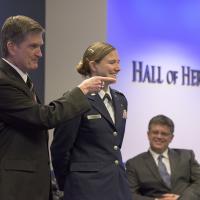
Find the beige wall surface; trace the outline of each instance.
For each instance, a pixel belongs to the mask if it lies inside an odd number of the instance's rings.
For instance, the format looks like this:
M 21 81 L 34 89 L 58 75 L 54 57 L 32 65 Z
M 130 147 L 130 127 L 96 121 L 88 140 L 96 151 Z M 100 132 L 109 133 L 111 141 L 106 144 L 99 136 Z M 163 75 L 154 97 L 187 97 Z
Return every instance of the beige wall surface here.
M 106 41 L 106 0 L 83 0 L 85 1 L 77 0 L 46 0 L 46 23 L 45 46 L 46 50 L 45 79 L 45 102 L 47 103 L 52 100 L 61 96 L 66 90 L 71 89 L 77 85 L 82 81 L 82 77 L 76 72 L 75 67 L 81 58 L 84 51 L 89 44 L 95 41 Z M 52 134 L 50 134 L 50 141 L 52 138 Z

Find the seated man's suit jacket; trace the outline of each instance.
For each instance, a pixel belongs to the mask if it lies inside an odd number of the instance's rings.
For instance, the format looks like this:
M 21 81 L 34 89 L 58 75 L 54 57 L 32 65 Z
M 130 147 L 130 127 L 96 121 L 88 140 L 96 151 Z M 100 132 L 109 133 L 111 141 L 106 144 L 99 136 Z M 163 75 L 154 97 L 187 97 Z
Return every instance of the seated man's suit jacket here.
M 112 100 L 115 112 L 115 124 L 112 120 L 102 100 L 98 94 L 94 95 L 88 95 L 88 101 L 92 108 L 81 116 L 73 119 L 56 128 L 53 142 L 51 147 L 52 161 L 55 173 L 60 189 L 64 191 L 64 200 L 131 200 L 131 196 L 126 175 L 125 170 L 120 151 L 124 134 L 126 118 L 127 104 L 125 96 L 120 92 L 111 89 Z
M 172 193 L 180 195 L 180 200 L 200 200 L 200 166 L 195 159 L 193 151 L 189 150 L 177 149 L 169 149 L 169 157 L 171 169 L 171 181 L 172 187 L 169 189 L 162 179 L 159 173 L 158 168 L 150 152 L 146 152 L 139 155 L 127 161 L 126 165 L 130 188 L 132 193 L 133 200 L 152 200 L 156 198 L 154 197 L 159 197 L 163 194 L 168 193 Z
M 69 93 L 67 93 L 61 98 L 52 102 L 48 105 L 42 105 L 33 98 L 33 95 L 21 76 L 10 66 L 4 61 L 0 59 L 0 200 L 48 200 L 50 192 L 50 176 L 47 129 L 52 128 L 64 121 L 72 118 L 87 111 L 90 107 L 85 97 L 78 87 L 76 88 Z

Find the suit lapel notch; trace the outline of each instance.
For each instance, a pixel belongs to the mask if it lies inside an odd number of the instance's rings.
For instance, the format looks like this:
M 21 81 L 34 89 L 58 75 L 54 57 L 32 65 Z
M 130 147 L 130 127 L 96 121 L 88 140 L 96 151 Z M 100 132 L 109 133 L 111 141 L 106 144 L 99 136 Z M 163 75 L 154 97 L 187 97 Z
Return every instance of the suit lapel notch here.
M 144 159 L 146 164 L 150 170 L 154 175 L 156 178 L 160 180 L 160 176 L 155 162 L 150 152 L 147 152 L 147 153 Z

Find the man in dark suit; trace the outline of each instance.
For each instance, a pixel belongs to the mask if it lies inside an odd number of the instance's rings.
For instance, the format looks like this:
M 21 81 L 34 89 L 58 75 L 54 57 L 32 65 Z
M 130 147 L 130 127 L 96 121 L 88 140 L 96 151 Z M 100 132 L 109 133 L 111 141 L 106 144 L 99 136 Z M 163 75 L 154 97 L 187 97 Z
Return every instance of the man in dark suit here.
M 127 109 L 127 101 L 125 96 L 120 92 L 109 87 L 106 83 L 104 87 L 101 91 L 87 95 L 88 101 L 91 106 L 91 110 L 71 120 L 62 124 L 56 128 L 52 145 L 51 144 L 52 162 L 60 190 L 64 191 L 64 200 L 131 200 L 131 196 L 125 171 L 120 149 L 121 149 L 125 128 Z M 82 60 L 77 67 L 78 71 L 83 75 L 93 76 L 98 75 L 116 78 L 117 75 L 120 70 L 119 59 L 116 49 L 109 44 L 102 42 L 95 42 L 88 47 L 85 52 Z
M 126 165 L 130 188 L 132 193 L 133 200 L 174 200 L 178 199 L 183 200 L 200 200 L 200 166 L 196 160 L 194 154 L 192 150 L 178 149 L 172 149 L 168 147 L 174 136 L 173 134 L 174 130 L 174 125 L 173 121 L 169 118 L 163 115 L 159 115 L 152 118 L 149 123 L 148 130 L 148 137 L 150 145 L 149 151 L 138 155 L 135 157 L 127 161 Z
M 1 37 L 2 57 L 0 60 L 0 200 L 47 200 L 51 198 L 50 191 L 50 175 L 48 149 L 48 140 L 47 129 L 52 128 L 60 123 L 82 114 L 90 109 L 90 107 L 85 96 L 89 92 L 99 91 L 102 86 L 102 81 L 114 81 L 114 79 L 109 78 L 96 77 L 84 81 L 77 87 L 69 92 L 65 93 L 61 98 L 51 102 L 49 105 L 42 105 L 36 95 L 33 85 L 30 80 L 27 73 L 38 68 L 38 59 L 42 56 L 41 49 L 43 42 L 43 29 L 39 23 L 28 17 L 22 16 L 14 16 L 7 19 L 4 24 L 1 31 Z

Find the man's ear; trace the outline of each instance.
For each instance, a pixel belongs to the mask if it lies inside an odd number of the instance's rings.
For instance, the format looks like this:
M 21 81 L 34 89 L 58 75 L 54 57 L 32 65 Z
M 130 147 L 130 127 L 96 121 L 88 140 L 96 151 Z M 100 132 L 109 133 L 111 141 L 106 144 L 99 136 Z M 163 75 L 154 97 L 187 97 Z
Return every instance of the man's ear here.
M 7 42 L 7 47 L 9 55 L 12 55 L 10 56 L 15 55 L 16 45 L 14 42 L 10 41 Z
M 89 61 L 89 63 L 91 74 L 95 74 L 97 70 L 96 67 L 96 62 L 94 61 Z
M 150 133 L 151 132 L 147 131 L 147 134 L 148 140 L 150 136 L 149 137 Z
M 171 143 L 174 137 L 174 134 L 172 134 L 170 139 L 170 143 Z

